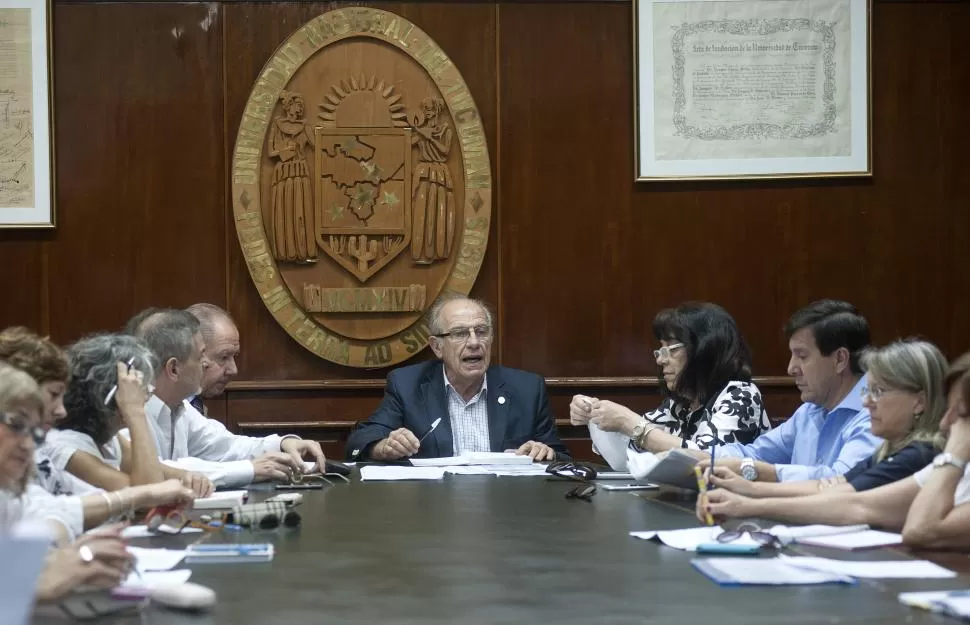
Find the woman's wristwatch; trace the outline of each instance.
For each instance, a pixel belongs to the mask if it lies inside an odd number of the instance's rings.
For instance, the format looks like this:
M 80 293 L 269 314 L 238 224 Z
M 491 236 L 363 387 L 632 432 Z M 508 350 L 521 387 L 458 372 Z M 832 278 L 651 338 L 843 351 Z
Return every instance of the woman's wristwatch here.
M 953 455 L 953 454 L 944 452 L 938 455 L 934 458 L 933 463 L 934 468 L 938 468 L 950 465 L 955 466 L 961 473 L 965 470 L 968 462 Z
M 642 418 L 638 424 L 633 429 L 631 436 L 631 440 L 636 447 L 640 449 L 645 449 L 644 445 L 647 434 L 654 429 L 661 427 L 656 424 L 652 423 L 645 418 Z

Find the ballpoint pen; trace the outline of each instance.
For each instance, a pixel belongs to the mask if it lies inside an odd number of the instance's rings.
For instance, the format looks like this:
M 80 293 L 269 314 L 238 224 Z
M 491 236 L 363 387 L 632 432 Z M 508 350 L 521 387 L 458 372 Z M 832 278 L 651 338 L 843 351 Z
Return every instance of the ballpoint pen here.
M 439 417 L 432 423 L 431 427 L 419 440 L 419 445 L 434 431 L 441 421 L 441 418 Z
M 115 395 L 117 391 L 118 386 L 116 382 L 109 391 L 105 398 L 104 403 L 107 406 L 111 400 Z M 134 362 L 136 357 L 132 357 L 126 363 L 127 367 L 127 371 L 130 373 Z

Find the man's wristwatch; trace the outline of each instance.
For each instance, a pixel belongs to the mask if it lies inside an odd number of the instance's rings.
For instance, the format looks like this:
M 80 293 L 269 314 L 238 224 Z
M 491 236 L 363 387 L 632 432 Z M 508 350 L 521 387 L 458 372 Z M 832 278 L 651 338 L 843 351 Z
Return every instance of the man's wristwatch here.
M 964 471 L 967 465 L 967 460 L 960 459 L 949 453 L 944 452 L 936 456 L 933 461 L 934 468 L 939 468 L 944 466 L 951 465 L 957 468 L 962 472 Z
M 750 458 L 744 458 L 740 464 L 740 469 L 741 475 L 745 480 L 752 481 L 756 481 L 758 477 L 758 472 L 754 460 Z

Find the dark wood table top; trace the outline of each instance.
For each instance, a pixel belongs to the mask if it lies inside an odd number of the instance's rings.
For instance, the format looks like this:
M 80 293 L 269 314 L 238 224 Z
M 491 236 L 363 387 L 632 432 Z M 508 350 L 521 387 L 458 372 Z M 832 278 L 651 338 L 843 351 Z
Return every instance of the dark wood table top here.
M 947 620 L 898 604 L 897 592 L 968 587 L 968 579 L 865 581 L 855 586 L 829 586 L 724 588 L 705 578 L 689 564 L 694 555 L 630 537 L 628 531 L 696 526 L 692 501 L 668 494 L 599 491 L 590 503 L 563 497 L 574 484 L 542 478 L 451 476 L 440 482 L 361 482 L 355 481 L 319 491 L 303 491 L 302 529 L 215 536 L 215 541 L 275 542 L 277 551 L 273 563 L 192 565 L 191 581 L 211 587 L 218 593 L 218 605 L 210 615 L 191 615 L 150 607 L 137 616 L 100 618 L 97 623 L 296 625 L 360 623 L 427 624 L 586 624 L 681 623 L 689 625 L 840 623 L 941 623 Z M 858 553 L 813 551 L 839 558 L 906 559 L 908 555 L 892 550 Z M 177 547 L 188 539 L 167 537 L 133 541 L 140 545 Z M 34 623 L 65 623 L 56 610 L 44 608 L 35 616 Z

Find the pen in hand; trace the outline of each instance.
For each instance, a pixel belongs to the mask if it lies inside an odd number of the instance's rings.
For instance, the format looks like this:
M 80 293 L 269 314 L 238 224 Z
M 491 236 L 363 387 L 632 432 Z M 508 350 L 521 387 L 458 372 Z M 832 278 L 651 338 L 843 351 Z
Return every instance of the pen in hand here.
M 117 392 L 118 386 L 116 382 L 109 391 L 105 398 L 104 403 L 106 405 L 108 405 Z M 134 360 L 135 362 L 135 357 L 131 357 L 126 364 L 127 368 L 127 372 L 131 373 L 130 372 L 133 366 Z
M 706 482 L 699 466 L 695 465 L 694 470 L 696 476 L 699 493 L 699 498 L 702 498 L 706 500 L 707 490 Z M 708 526 L 713 526 L 714 522 L 713 517 L 709 510 L 707 510 L 706 501 L 705 501 L 700 504 L 705 507 L 705 521 Z
M 441 421 L 441 418 L 439 417 L 432 423 L 431 427 L 418 441 L 419 445 L 435 430 Z

